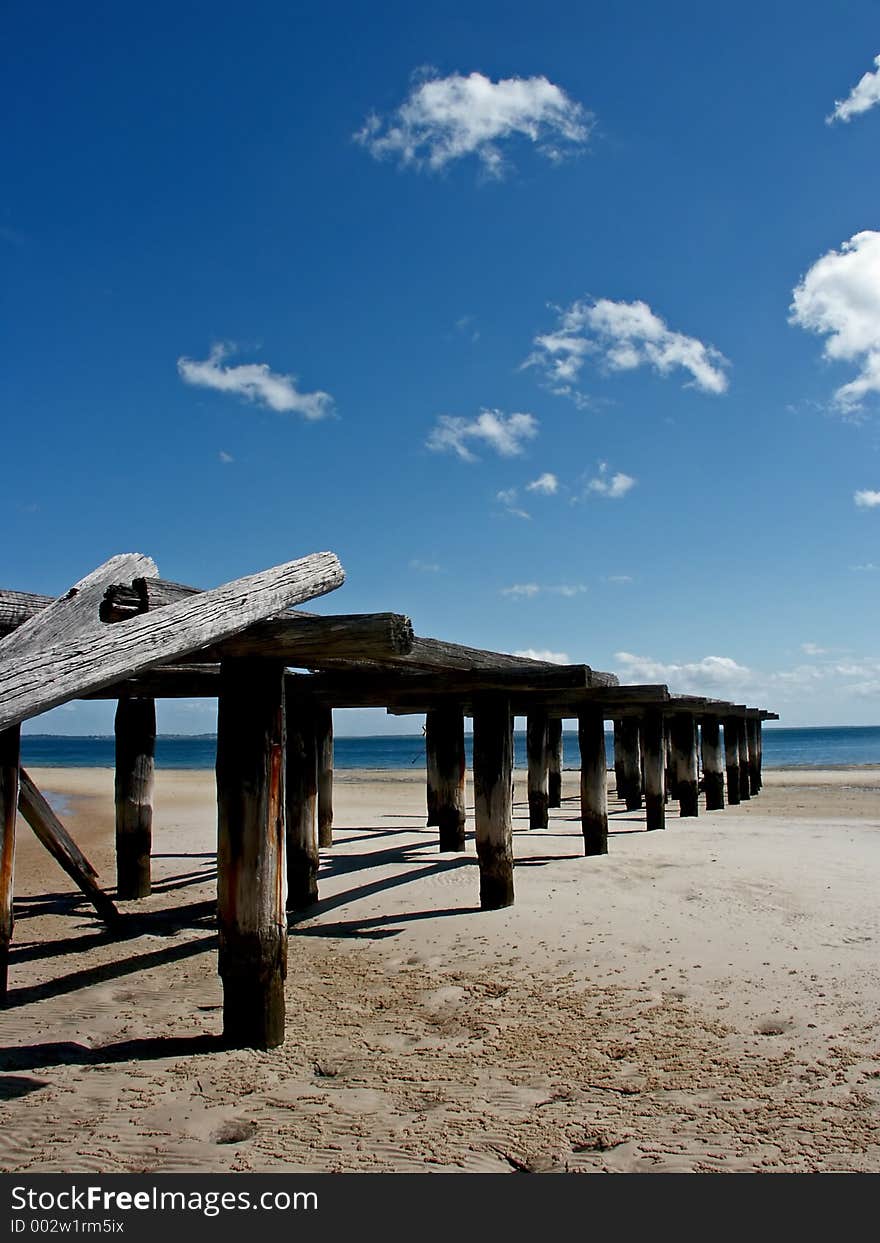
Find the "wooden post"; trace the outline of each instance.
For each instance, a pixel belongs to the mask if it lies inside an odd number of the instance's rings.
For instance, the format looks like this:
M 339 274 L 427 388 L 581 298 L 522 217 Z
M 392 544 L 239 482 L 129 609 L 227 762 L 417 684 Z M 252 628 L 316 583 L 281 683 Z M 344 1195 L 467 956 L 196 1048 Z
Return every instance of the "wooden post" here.
M 509 698 L 503 695 L 483 695 L 473 698 L 473 760 L 476 844 L 480 870 L 480 902 L 483 910 L 498 909 L 514 904 L 512 823 L 512 791 L 513 741 Z
M 763 786 L 762 764 L 762 722 L 759 718 L 756 722 L 757 751 L 758 769 L 758 779 L 759 791 Z
M 20 728 L 16 725 L 0 733 L 0 1000 L 4 1000 L 7 994 L 9 949 L 13 932 L 13 906 L 15 827 L 19 793 Z
M 664 719 L 663 735 L 664 767 L 665 786 L 664 793 L 664 800 L 667 804 L 671 798 L 678 798 L 678 786 L 676 765 L 673 756 L 673 749 L 671 741 L 670 723 L 669 719 Z
M 148 698 L 126 698 L 119 698 L 115 719 L 115 794 L 117 895 L 122 900 L 143 898 L 151 893 L 151 857 L 156 726 L 155 700 Z
M 287 695 L 285 699 L 286 743 L 285 805 L 286 835 L 287 911 L 301 911 L 318 901 L 318 885 L 319 853 L 317 831 L 317 798 L 318 790 L 315 704 L 304 696 Z
M 671 764 L 673 770 L 675 783 L 675 796 L 679 802 L 681 817 L 697 817 L 699 812 L 698 799 L 698 766 L 694 718 L 691 713 L 674 713 L 671 718 L 670 724 Z
M 639 810 L 642 805 L 642 772 L 639 722 L 636 717 L 625 717 L 620 722 L 620 745 L 623 770 L 623 789 L 617 789 L 620 796 L 624 798 L 628 810 Z M 619 745 L 615 737 L 615 750 Z
M 436 769 L 435 806 L 439 835 L 439 851 L 461 852 L 466 849 L 465 836 L 466 811 L 465 806 L 465 773 L 464 716 L 460 704 L 432 710 Z
M 548 808 L 561 808 L 562 800 L 562 776 L 564 760 L 563 719 L 558 717 L 548 719 Z
M 316 729 L 318 797 L 318 843 L 320 847 L 328 847 L 332 846 L 334 742 L 332 709 L 319 706 L 316 710 Z
M 616 795 L 620 799 L 625 798 L 626 778 L 623 756 L 623 730 L 624 724 L 623 719 L 616 719 L 613 723 L 613 747 Z
M 580 713 L 578 720 L 578 732 L 581 762 L 580 788 L 582 829 L 584 841 L 584 852 L 586 856 L 607 854 L 608 848 L 607 787 L 607 765 L 603 714 L 601 709 L 591 709 Z
M 725 758 L 727 781 L 727 797 L 729 805 L 738 805 L 740 801 L 739 744 L 737 717 L 725 717 L 723 721 Z
M 749 758 L 746 722 L 744 718 L 738 718 L 737 722 L 738 732 L 739 758 L 740 790 L 741 801 L 746 801 L 750 799 Z
M 549 774 L 548 751 L 548 718 L 544 710 L 536 710 L 528 713 L 527 722 L 528 800 L 530 829 L 541 829 L 548 827 Z
M 437 755 L 438 729 L 438 709 L 429 709 L 426 714 L 425 729 L 426 771 L 426 794 L 427 812 L 426 827 L 439 826 L 439 816 L 437 794 L 437 789 L 439 778 Z
M 748 769 L 749 777 L 750 795 L 754 798 L 759 792 L 761 787 L 760 776 L 760 768 L 758 756 L 758 719 L 748 718 L 745 722 L 747 737 Z
M 235 658 L 222 662 L 220 678 L 216 775 L 218 800 L 218 888 L 219 972 L 223 981 L 225 1041 L 233 1047 L 271 1048 L 284 1042 L 284 985 L 287 963 L 287 924 L 285 910 L 284 837 L 284 721 L 283 664 L 268 660 Z
M 643 716 L 641 724 L 641 734 L 644 750 L 644 768 L 646 819 L 647 830 L 656 830 L 665 829 L 665 771 L 664 748 L 664 725 L 662 712 L 658 710 L 650 710 Z
M 716 717 L 703 717 L 701 724 L 701 752 L 707 811 L 724 809 L 724 784 L 723 761 L 720 732 L 720 720 Z

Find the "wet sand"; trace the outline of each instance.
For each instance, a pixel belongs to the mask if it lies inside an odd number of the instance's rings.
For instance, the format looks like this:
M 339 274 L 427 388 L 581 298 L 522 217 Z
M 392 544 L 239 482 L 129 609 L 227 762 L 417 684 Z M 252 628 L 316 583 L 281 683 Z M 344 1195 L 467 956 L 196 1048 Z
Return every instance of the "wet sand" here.
M 287 1044 L 269 1053 L 221 1049 L 215 925 L 215 809 L 212 773 L 161 772 L 157 781 L 153 896 L 125 904 L 128 937 L 112 942 L 66 878 L 20 821 L 9 1006 L 0 1015 L 0 1167 L 5 1171 L 443 1170 L 447 1171 L 880 1170 L 880 915 L 880 769 L 768 772 L 759 799 L 683 822 L 670 804 L 666 832 L 646 834 L 639 814 L 613 809 L 609 856 L 585 860 L 580 851 L 576 773 L 565 773 L 564 802 L 545 831 L 528 832 L 523 773 L 517 773 L 515 907 L 482 914 L 472 836 L 465 856 L 438 854 L 434 829 L 425 829 L 422 773 L 337 773 L 335 845 L 322 854 L 321 903 L 290 930 Z M 31 774 L 63 807 L 63 818 L 110 888 L 114 877 L 112 770 L 46 769 Z

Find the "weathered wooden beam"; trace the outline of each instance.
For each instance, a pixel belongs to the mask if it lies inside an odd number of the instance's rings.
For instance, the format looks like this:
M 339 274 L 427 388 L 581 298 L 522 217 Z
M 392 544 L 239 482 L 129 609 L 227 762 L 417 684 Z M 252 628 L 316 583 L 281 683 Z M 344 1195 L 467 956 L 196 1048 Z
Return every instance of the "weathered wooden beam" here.
M 724 767 L 721 743 L 720 722 L 718 717 L 704 716 L 700 722 L 701 738 L 701 753 L 704 785 L 707 811 L 720 810 L 724 808 Z
M 219 972 L 223 983 L 224 1040 L 233 1047 L 271 1048 L 283 1043 L 285 1018 L 284 986 L 287 964 L 287 924 L 285 908 L 285 769 L 283 667 L 277 662 L 230 659 L 221 670 L 217 740 Z
M 747 739 L 748 768 L 750 795 L 753 797 L 757 796 L 761 788 L 761 781 L 760 766 L 758 754 L 758 732 L 760 725 L 760 721 L 751 717 L 746 719 L 745 724 Z
M 428 732 L 432 737 L 434 754 L 434 788 L 436 824 L 439 828 L 439 848 L 441 852 L 460 852 L 466 849 L 465 834 L 466 815 L 465 800 L 465 770 L 464 718 L 460 707 L 449 705 L 434 710 L 427 716 Z
M 143 898 L 151 893 L 151 861 L 156 725 L 155 701 L 151 698 L 126 698 L 119 699 L 115 719 L 115 790 L 117 895 L 122 900 Z
M 5 1000 L 7 994 L 9 949 L 12 940 L 14 921 L 13 909 L 15 830 L 19 793 L 20 730 L 17 725 L 0 733 L 0 1001 Z
M 19 809 L 41 843 L 55 859 L 94 907 L 100 919 L 110 927 L 114 927 L 120 916 L 113 902 L 95 881 L 96 872 L 77 848 L 71 849 L 71 839 L 49 804 L 23 768 L 20 773 Z
M 738 805 L 740 801 L 739 739 L 739 724 L 736 717 L 726 716 L 723 720 L 725 760 L 726 765 L 727 787 L 727 800 L 730 805 Z
M 673 771 L 675 780 L 675 797 L 679 800 L 680 817 L 697 817 L 699 812 L 698 793 L 698 761 L 694 718 L 690 713 L 676 712 L 670 717 L 670 739 Z
M 301 911 L 318 901 L 319 850 L 317 828 L 318 769 L 315 706 L 308 698 L 286 695 L 286 851 L 287 873 L 287 911 Z
M 548 738 L 548 719 L 545 712 L 535 709 L 527 716 L 527 791 L 530 829 L 544 829 L 548 827 L 549 779 Z
M 648 830 L 665 830 L 665 769 L 663 713 L 654 709 L 645 713 L 641 723 L 640 736 L 643 746 L 643 768 L 645 787 L 646 826 Z
M 473 752 L 476 845 L 480 871 L 480 899 L 482 910 L 493 910 L 512 905 L 514 900 L 512 826 L 513 748 L 512 721 L 508 699 L 501 694 L 483 696 L 475 702 Z
M 321 667 L 325 662 L 397 659 L 411 650 L 413 643 L 412 623 L 407 616 L 391 613 L 340 615 L 314 615 L 291 613 L 252 625 L 243 633 L 204 648 L 200 653 L 200 659 L 210 661 L 230 656 L 258 656 L 275 658 L 302 668 Z
M 751 798 L 750 789 L 748 743 L 745 718 L 739 717 L 737 725 L 737 729 L 739 753 L 740 801 L 747 801 Z
M 292 604 L 334 589 L 344 580 L 342 569 L 333 553 L 319 553 L 251 576 L 114 625 L 106 625 L 97 618 L 98 603 L 108 582 L 119 577 L 118 557 L 100 567 L 68 594 L 0 641 L 0 730 L 66 701 L 133 676 L 152 666 L 187 654 L 237 633 Z M 121 559 L 129 570 L 132 562 L 152 564 L 148 559 L 133 556 Z
M 329 848 L 332 844 L 333 810 L 334 742 L 332 709 L 318 704 L 315 709 L 317 758 L 318 772 L 318 839 L 319 847 Z
M 504 668 L 514 671 L 533 672 L 558 670 L 565 667 L 499 652 L 478 649 L 434 639 L 415 636 L 411 652 L 405 655 L 384 658 L 380 661 L 363 662 L 364 669 L 381 667 L 428 672 L 457 671 L 472 673 L 489 669 L 495 673 Z M 586 670 L 586 683 L 588 687 L 616 686 L 618 682 L 616 675 L 595 670 L 588 666 L 574 666 L 570 668 Z M 337 667 L 348 669 L 349 663 L 328 660 L 322 662 L 322 668 L 329 670 Z
M 6 635 L 19 627 L 39 612 L 54 602 L 54 597 L 34 593 L 9 590 L 0 590 L 0 636 Z
M 548 720 L 548 808 L 560 808 L 562 804 L 562 776 L 564 764 L 563 719 L 556 717 Z
M 607 765 L 604 726 L 604 721 L 601 710 L 593 709 L 581 713 L 578 719 L 578 732 L 581 762 L 580 785 L 581 820 L 585 856 L 606 854 L 608 849 L 607 782 Z

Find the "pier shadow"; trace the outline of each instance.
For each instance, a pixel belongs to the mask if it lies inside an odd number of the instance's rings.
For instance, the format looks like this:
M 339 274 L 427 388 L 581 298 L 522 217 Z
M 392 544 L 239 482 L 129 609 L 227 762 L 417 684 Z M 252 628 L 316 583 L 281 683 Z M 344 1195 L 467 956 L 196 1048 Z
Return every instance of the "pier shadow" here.
M 291 927 L 291 935 L 325 938 L 358 939 L 381 939 L 401 934 L 403 925 L 428 919 L 480 914 L 481 907 L 459 907 L 434 909 L 412 912 L 408 911 L 384 915 L 317 925 L 308 927 L 296 926 Z M 310 914 L 302 917 L 311 918 L 320 913 L 317 907 L 313 907 Z
M 227 1047 L 222 1037 L 217 1035 L 199 1034 L 185 1037 L 165 1036 L 130 1039 L 92 1048 L 75 1042 L 48 1042 L 21 1047 L 0 1047 L 0 1070 L 38 1070 L 61 1066 L 89 1066 L 110 1065 L 132 1061 L 147 1061 L 217 1052 Z M 45 1086 L 41 1080 L 31 1080 L 35 1085 Z

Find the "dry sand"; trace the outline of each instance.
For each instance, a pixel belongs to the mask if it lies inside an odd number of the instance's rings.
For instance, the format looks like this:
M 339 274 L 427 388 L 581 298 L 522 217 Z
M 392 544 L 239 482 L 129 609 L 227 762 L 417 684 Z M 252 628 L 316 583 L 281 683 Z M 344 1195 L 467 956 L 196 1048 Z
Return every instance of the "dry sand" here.
M 435 832 L 424 827 L 424 787 L 421 773 L 338 773 L 336 841 L 322 863 L 320 908 L 291 929 L 287 1043 L 274 1052 L 225 1051 L 219 1046 L 220 999 L 214 927 L 214 793 L 211 773 L 160 772 L 157 784 L 153 897 L 130 904 L 128 939 L 111 942 L 63 875 L 20 823 L 9 1006 L 0 1016 L 0 1167 L 5 1171 L 439 1170 L 443 1171 L 880 1170 L 880 918 L 880 769 L 768 774 L 760 799 L 685 822 L 670 814 L 666 833 L 646 834 L 640 816 L 615 809 L 608 857 L 582 858 L 574 772 L 565 774 L 564 803 L 546 831 L 528 833 L 524 804 L 516 803 L 516 906 L 481 914 L 472 838 L 467 856 L 438 855 Z M 56 769 L 31 773 L 63 808 L 63 818 L 108 884 L 113 877 L 112 772 Z

